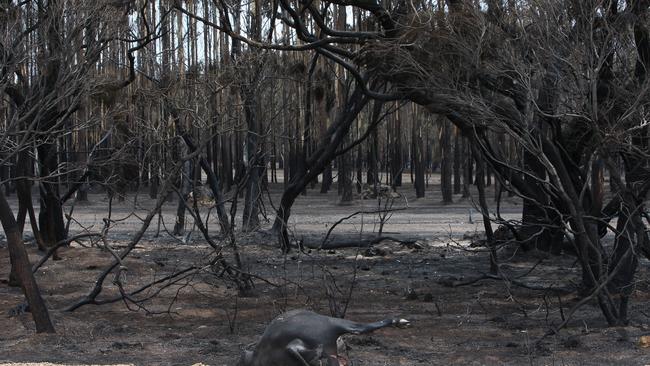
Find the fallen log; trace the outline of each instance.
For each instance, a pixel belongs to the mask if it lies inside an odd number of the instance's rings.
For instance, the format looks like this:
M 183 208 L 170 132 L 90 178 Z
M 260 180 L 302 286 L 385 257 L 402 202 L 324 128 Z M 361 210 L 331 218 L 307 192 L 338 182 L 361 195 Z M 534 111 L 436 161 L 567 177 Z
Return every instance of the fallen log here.
M 373 236 L 367 235 L 359 237 L 354 234 L 350 234 L 346 235 L 331 235 L 324 240 L 316 237 L 304 237 L 298 244 L 303 248 L 321 250 L 328 250 L 346 248 L 367 248 L 385 241 L 390 241 L 398 243 L 411 249 L 422 249 L 421 245 L 416 242 L 420 239 L 410 237 L 404 238 L 393 236 Z

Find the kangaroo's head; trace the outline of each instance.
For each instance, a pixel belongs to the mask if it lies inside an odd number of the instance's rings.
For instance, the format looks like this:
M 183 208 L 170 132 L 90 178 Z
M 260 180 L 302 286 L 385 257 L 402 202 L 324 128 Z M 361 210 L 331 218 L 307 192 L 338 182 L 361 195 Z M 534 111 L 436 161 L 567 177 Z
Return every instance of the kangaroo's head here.
M 411 324 L 410 321 L 409 321 L 405 319 L 394 319 L 392 320 L 392 324 L 394 327 L 401 328 L 405 328 L 410 327 Z

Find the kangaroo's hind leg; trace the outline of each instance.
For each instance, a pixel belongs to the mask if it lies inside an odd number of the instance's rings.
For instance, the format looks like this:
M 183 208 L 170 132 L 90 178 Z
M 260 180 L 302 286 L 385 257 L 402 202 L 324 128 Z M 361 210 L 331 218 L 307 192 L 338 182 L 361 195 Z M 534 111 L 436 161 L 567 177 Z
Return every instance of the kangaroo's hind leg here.
M 327 360 L 327 355 L 323 354 L 322 346 L 315 348 L 309 348 L 301 339 L 295 339 L 287 345 L 286 349 L 288 353 L 297 364 L 301 366 L 339 366 L 337 365 L 330 365 Z

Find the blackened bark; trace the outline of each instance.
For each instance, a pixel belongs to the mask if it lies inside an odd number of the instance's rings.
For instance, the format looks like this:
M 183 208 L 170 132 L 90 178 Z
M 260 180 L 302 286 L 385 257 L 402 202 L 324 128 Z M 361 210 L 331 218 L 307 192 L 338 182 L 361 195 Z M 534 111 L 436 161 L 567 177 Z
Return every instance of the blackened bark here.
M 48 247 L 52 247 L 58 242 L 64 240 L 66 236 L 63 215 L 63 211 L 59 195 L 59 185 L 58 180 L 54 175 L 56 172 L 58 165 L 56 150 L 56 145 L 52 143 L 42 143 L 38 148 L 39 163 L 41 168 L 40 199 L 39 225 L 44 243 Z
M 491 221 L 489 215 L 489 210 L 486 197 L 484 184 L 485 166 L 484 161 L 478 157 L 479 155 L 479 151 L 476 145 L 476 140 L 470 140 L 469 142 L 475 156 L 477 156 L 476 162 L 477 166 L 476 176 L 477 184 L 477 188 L 479 196 L 479 204 L 481 211 L 486 238 L 486 242 L 490 252 L 490 272 L 495 275 L 498 274 L 498 261 Z
M 17 195 L 19 203 L 18 226 L 22 237 L 26 215 L 27 213 L 29 215 L 30 223 L 34 237 L 38 246 L 39 250 L 47 250 L 46 246 L 41 236 L 32 201 L 32 184 L 29 178 L 33 175 L 32 166 L 32 160 L 27 150 L 21 150 L 18 155 L 16 170 L 19 178 L 16 181 Z
M 261 199 L 262 185 L 262 175 L 265 171 L 264 148 L 264 144 L 262 126 L 258 114 L 258 106 L 253 91 L 246 88 L 243 90 L 244 100 L 244 109 L 248 127 L 248 131 L 246 137 L 246 174 L 247 178 L 246 185 L 246 193 L 243 212 L 243 217 L 242 230 L 249 231 L 257 229 L 260 225 L 259 214 L 259 202 Z
M 380 167 L 378 162 L 379 158 L 379 139 L 377 130 L 376 128 L 371 131 L 370 138 L 368 145 L 368 161 L 367 180 L 367 184 L 372 187 L 372 191 L 375 196 L 378 192 L 380 183 L 381 185 L 380 176 Z M 371 121 L 376 122 L 380 117 L 380 113 L 384 104 L 376 100 L 373 104 L 373 109 Z
M 9 166 L 3 165 L 4 166 L 0 166 L 0 179 L 4 182 L 0 188 L 1 189 L 3 189 L 6 195 L 9 196 L 11 192 L 10 182 L 11 182 L 10 170 Z
M 355 185 L 357 192 L 357 194 L 360 194 L 362 190 L 363 176 L 363 163 L 362 150 L 362 146 L 358 146 L 355 150 L 355 154 L 356 160 L 355 158 L 356 181 Z
M 272 150 L 271 163 L 270 161 L 271 167 L 271 183 L 276 183 L 278 182 L 277 177 L 278 155 L 277 143 L 276 134 L 273 134 L 272 143 Z
M 420 122 L 415 115 L 416 119 L 414 122 L 412 137 L 412 164 L 415 177 L 415 180 L 414 184 L 417 198 L 421 198 L 425 196 L 424 162 L 423 143 L 420 128 Z
M 88 143 L 88 130 L 83 129 L 79 132 L 79 136 L 76 150 L 73 155 L 76 166 L 81 166 L 85 161 L 89 154 Z M 81 172 L 74 174 L 74 180 L 73 185 L 76 185 L 80 181 L 82 182 L 77 190 L 75 200 L 79 202 L 88 202 L 88 190 L 87 177 L 84 171 Z M 88 117 L 87 109 L 83 108 L 78 113 L 84 117 Z
M 391 186 L 394 189 L 402 186 L 402 175 L 404 168 L 401 132 L 401 121 L 399 111 L 395 115 L 396 117 L 393 124 L 393 129 L 391 135 L 391 159 L 390 157 L 391 165 Z
M 55 331 L 52 323 L 50 319 L 48 310 L 42 298 L 36 281 L 33 275 L 30 262 L 16 222 L 12 211 L 7 202 L 3 192 L 0 191 L 0 221 L 6 234 L 12 266 L 29 305 L 36 327 L 37 332 L 55 333 Z
M 376 129 L 371 133 L 370 140 L 368 146 L 368 163 L 367 176 L 366 180 L 368 185 L 373 187 L 373 192 L 376 193 L 379 182 L 378 151 L 378 134 Z
M 325 194 L 323 193 L 327 193 L 330 190 L 333 183 L 333 179 L 332 168 L 331 162 L 329 163 L 328 163 L 323 171 L 323 173 L 320 193 Z
M 230 190 L 234 184 L 233 169 L 233 162 L 232 143 L 231 136 L 227 136 L 223 133 L 220 138 L 221 139 L 222 163 L 222 169 L 218 170 L 222 175 L 222 181 L 226 191 Z
M 181 235 L 184 233 L 185 223 L 185 216 L 186 202 L 189 197 L 189 194 L 192 190 L 192 160 L 188 160 L 183 163 L 183 167 L 181 171 L 180 184 L 178 191 L 179 197 L 176 214 L 176 219 L 173 232 L 174 235 Z M 184 152 L 181 156 L 187 155 Z
M 441 158 L 441 187 L 443 204 L 448 204 L 452 203 L 453 199 L 452 172 L 452 159 L 453 161 L 452 152 L 453 152 L 451 140 L 451 135 L 452 125 L 446 118 L 442 117 L 442 123 L 440 140 Z
M 551 199 L 544 189 L 544 182 L 547 176 L 546 168 L 538 156 L 538 152 L 525 149 L 523 156 L 523 170 L 529 173 L 524 176 L 525 183 L 533 188 L 534 196 L 525 197 L 522 214 L 522 226 L 520 235 L 524 243 L 524 248 L 535 248 L 546 251 L 550 250 L 556 254 L 560 254 L 563 237 L 562 221 L 556 210 L 547 209 Z M 547 116 L 554 114 L 557 107 L 558 99 L 556 84 L 558 83 L 558 74 L 551 63 L 546 71 L 536 103 L 542 113 L 536 113 L 533 121 L 527 126 L 532 136 L 544 139 L 555 120 Z M 569 156 L 566 155 L 557 159 L 557 163 L 565 167 L 574 165 Z M 571 178 L 574 182 L 580 180 L 578 172 L 574 170 L 576 176 Z M 559 133 L 555 128 L 551 132 Z M 563 143 L 557 140 L 558 144 Z
M 525 250 L 536 248 L 542 250 L 548 247 L 548 242 L 551 238 L 546 235 L 540 235 L 541 231 L 545 233 L 546 212 L 543 207 L 548 204 L 548 198 L 544 195 L 540 181 L 544 180 L 546 176 L 545 168 L 534 153 L 524 151 L 524 170 L 531 173 L 524 176 L 524 181 L 538 193 L 532 197 L 527 197 L 523 200 L 522 223 L 520 234 L 524 241 L 522 244 Z
M 461 148 L 462 146 L 461 141 L 462 137 L 460 135 L 458 128 L 454 128 L 455 131 L 454 136 L 454 147 L 453 170 L 453 194 L 461 194 L 461 166 L 462 168 L 461 160 L 462 152 Z
M 313 95 L 312 90 L 314 86 L 313 80 L 318 58 L 318 53 L 314 53 L 312 57 L 307 75 L 307 78 L 304 84 L 304 111 L 303 138 L 303 142 L 301 158 L 301 164 L 304 168 L 305 162 L 310 154 L 312 149 L 312 131 L 314 123 L 313 111 Z M 305 188 L 303 194 L 307 193 Z
M 223 234 L 228 234 L 230 231 L 230 225 L 228 215 L 225 208 L 225 197 L 224 197 L 220 187 L 221 186 L 217 176 L 211 168 L 209 162 L 203 157 L 199 157 L 199 162 L 200 166 L 206 174 L 207 178 L 207 182 L 213 194 L 214 198 L 220 225 Z M 196 152 L 197 147 L 187 133 L 183 133 L 182 136 L 190 152 Z
M 155 144 L 152 149 L 152 166 L 150 170 L 149 195 L 150 199 L 154 199 L 157 197 L 159 188 L 160 180 L 160 167 L 159 162 L 162 158 L 162 151 L 160 147 Z
M 465 157 L 463 165 L 463 174 L 462 197 L 466 198 L 470 196 L 470 186 L 472 183 L 472 171 L 473 159 L 471 149 L 468 142 L 467 138 L 463 137 L 462 140 L 462 149 L 464 153 Z
M 307 168 L 301 176 L 295 176 L 283 193 L 276 214 L 273 229 L 278 234 L 281 248 L 285 253 L 290 250 L 290 244 L 287 229 L 287 224 L 291 212 L 291 208 L 297 197 L 304 188 L 314 177 L 323 172 L 337 155 L 337 150 L 342 143 L 349 131 L 352 123 L 369 100 L 358 87 L 348 98 L 345 105 L 339 112 L 333 124 L 328 128 L 327 133 L 321 138 L 321 144 L 310 157 L 306 163 Z
M 341 165 L 339 168 L 339 184 L 341 188 L 341 202 L 352 202 L 353 200 L 352 168 L 351 157 L 347 154 L 341 155 Z

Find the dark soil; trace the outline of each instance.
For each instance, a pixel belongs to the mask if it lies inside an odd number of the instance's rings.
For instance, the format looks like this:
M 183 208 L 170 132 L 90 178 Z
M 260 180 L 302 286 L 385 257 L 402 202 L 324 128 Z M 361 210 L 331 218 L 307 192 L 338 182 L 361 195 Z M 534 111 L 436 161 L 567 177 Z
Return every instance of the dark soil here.
M 238 235 L 246 270 L 255 275 L 254 288 L 245 296 L 208 264 L 213 252 L 198 231 L 182 238 L 171 238 L 163 229 L 156 238 L 156 221 L 125 264 L 128 269 L 123 281 L 128 291 L 192 265 L 203 269 L 161 291 L 158 295 L 138 305 L 123 300 L 105 305 L 86 305 L 73 312 L 61 311 L 88 293 L 101 270 L 112 260 L 107 250 L 75 244 L 60 251 L 61 261 L 48 261 L 36 275 L 58 331 L 52 335 L 35 334 L 30 313 L 9 316 L 9 312 L 25 300 L 19 289 L 7 287 L 9 261 L 4 240 L 0 244 L 0 362 L 19 363 L 177 365 L 234 365 L 242 348 L 254 343 L 272 318 L 289 309 L 308 308 L 327 315 L 345 310 L 346 318 L 367 322 L 395 316 L 409 319 L 413 325 L 407 329 L 385 329 L 370 335 L 347 337 L 348 355 L 355 365 L 650 365 L 650 349 L 638 346 L 639 337 L 650 334 L 650 286 L 648 279 L 649 262 L 642 259 L 632 302 L 630 326 L 617 328 L 607 327 L 595 302 L 578 309 L 565 329 L 542 339 L 543 335 L 563 320 L 577 301 L 578 269 L 572 258 L 505 249 L 500 252 L 505 276 L 517 279 L 518 285 L 502 280 L 486 279 L 455 287 L 488 272 L 488 256 L 482 249 L 468 247 L 482 229 L 480 218 L 468 200 L 444 207 L 435 196 L 411 202 L 407 210 L 396 212 L 383 230 L 394 235 L 419 239 L 415 247 L 385 241 L 371 249 L 295 252 L 285 256 L 275 247 L 275 239 L 262 232 Z M 334 195 L 308 194 L 299 200 L 293 214 L 292 228 L 301 235 L 323 236 L 334 221 L 355 211 L 376 208 L 376 201 L 360 201 L 354 206 L 338 206 Z M 106 200 L 95 194 L 90 203 L 76 207 L 72 232 L 98 231 L 106 210 Z M 349 240 L 377 229 L 374 215 L 358 216 L 336 228 L 337 238 Z M 110 232 L 109 243 L 116 250 L 122 249 L 140 222 L 133 216 L 121 222 Z M 135 209 L 132 201 L 116 204 L 113 215 L 117 219 L 135 211 L 141 216 L 152 203 L 142 198 Z M 112 298 L 118 293 L 111 274 L 99 299 Z M 515 200 L 505 204 L 504 214 L 516 217 L 520 208 Z M 164 222 L 171 228 L 175 203 L 166 204 Z M 28 245 L 32 264 L 41 256 L 33 244 Z M 155 293 L 151 289 L 134 297 L 139 300 Z M 224 250 L 224 257 L 232 262 L 231 250 Z M 211 230 L 218 234 L 217 225 L 211 222 Z

